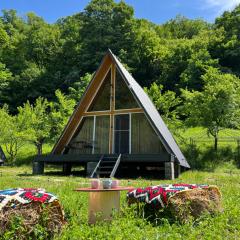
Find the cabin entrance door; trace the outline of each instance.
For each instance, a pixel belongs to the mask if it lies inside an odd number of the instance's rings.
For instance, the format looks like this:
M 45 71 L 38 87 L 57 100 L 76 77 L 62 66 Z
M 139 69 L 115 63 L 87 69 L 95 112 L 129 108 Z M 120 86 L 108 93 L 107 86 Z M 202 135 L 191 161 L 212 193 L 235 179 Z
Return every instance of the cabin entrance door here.
M 130 119 L 129 114 L 121 114 L 119 115 L 115 115 L 114 126 L 114 147 L 113 145 L 114 153 L 117 154 L 125 154 L 130 152 L 130 123 L 129 125 Z

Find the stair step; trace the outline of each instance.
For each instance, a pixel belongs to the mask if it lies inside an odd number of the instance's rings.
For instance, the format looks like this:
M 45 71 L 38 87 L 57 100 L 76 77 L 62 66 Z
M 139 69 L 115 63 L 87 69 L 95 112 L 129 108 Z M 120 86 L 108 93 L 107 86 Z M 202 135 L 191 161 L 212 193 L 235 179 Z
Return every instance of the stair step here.
M 117 159 L 119 157 L 115 156 L 104 156 L 103 159 Z
M 99 167 L 103 167 L 108 166 L 113 168 L 115 165 L 116 164 L 108 163 L 103 164 L 105 163 L 103 163 L 99 165 Z
M 97 171 L 97 174 L 111 174 L 111 171 Z
M 103 161 L 102 159 L 101 163 L 116 163 L 116 161 L 108 161 L 110 160 Z
M 99 160 L 97 169 L 93 171 L 92 176 L 91 174 L 92 178 L 94 176 L 100 177 L 101 174 L 102 176 L 106 177 L 106 176 L 110 177 L 111 173 L 112 173 L 116 166 L 117 160 L 119 159 L 120 155 L 116 156 L 118 155 L 108 156 L 110 155 L 105 156 L 103 154 Z
M 99 169 L 109 169 L 109 168 L 113 169 L 113 166 L 99 166 L 98 170 Z

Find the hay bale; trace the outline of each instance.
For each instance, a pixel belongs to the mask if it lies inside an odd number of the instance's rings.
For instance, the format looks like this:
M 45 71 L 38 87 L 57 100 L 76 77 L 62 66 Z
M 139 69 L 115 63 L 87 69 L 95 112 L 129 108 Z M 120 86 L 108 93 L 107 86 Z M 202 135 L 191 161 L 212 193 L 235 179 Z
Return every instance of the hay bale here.
M 1 239 L 16 239 L 20 240 L 31 239 L 52 239 L 55 233 L 59 233 L 65 223 L 63 211 L 59 201 L 56 196 L 51 193 L 47 192 L 43 189 L 39 188 L 17 188 L 13 189 L 0 190 L 0 233 Z
M 168 207 L 172 213 L 179 221 L 184 222 L 188 221 L 191 218 L 195 219 L 204 213 L 208 213 L 213 214 L 222 211 L 221 202 L 221 196 L 220 192 L 218 188 L 214 186 L 210 186 L 202 189 L 198 188 L 189 190 L 181 191 L 169 198 L 168 203 Z
M 18 204 L 15 208 L 9 207 L 4 207 L 0 212 L 0 236 L 5 236 L 3 235 L 9 231 L 14 230 L 15 239 L 23 240 L 37 237 L 36 229 L 39 227 L 43 232 L 40 234 L 44 234 L 49 240 L 55 234 L 60 232 L 63 226 L 67 222 L 65 222 L 62 209 L 60 204 L 57 200 L 50 203 L 44 204 L 37 202 L 32 202 L 28 204 L 22 204 L 24 205 Z

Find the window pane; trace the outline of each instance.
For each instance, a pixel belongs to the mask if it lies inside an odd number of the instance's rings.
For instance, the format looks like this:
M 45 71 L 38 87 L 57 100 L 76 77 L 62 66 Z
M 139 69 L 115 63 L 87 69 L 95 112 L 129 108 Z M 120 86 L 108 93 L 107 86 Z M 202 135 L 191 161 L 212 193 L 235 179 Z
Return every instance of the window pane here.
M 88 111 L 99 111 L 110 110 L 110 101 L 111 83 L 111 69 L 110 69 L 104 80 L 104 81 L 101 86 L 97 93 L 97 94 L 94 99 Z
M 131 134 L 131 153 L 147 153 L 151 154 L 158 153 L 165 151 L 166 151 L 161 142 L 159 138 L 148 121 L 146 117 L 143 113 L 136 113 L 138 114 L 134 114 L 130 115 L 132 116 L 131 123 L 132 123 Z
M 120 115 L 115 115 L 115 120 L 114 139 L 114 152 L 118 154 L 121 153 L 129 153 L 129 114 L 122 114 Z
M 92 153 L 93 145 L 93 121 L 94 123 L 93 117 L 84 117 L 81 123 L 78 131 L 74 137 L 71 141 L 68 147 L 69 147 L 69 153 L 74 154 L 90 154 Z
M 123 114 L 125 115 L 115 115 L 115 130 L 129 130 L 129 115 L 127 114 Z
M 129 131 L 115 131 L 115 153 L 120 154 L 129 153 Z
M 109 139 L 110 121 L 110 116 L 97 116 L 96 119 L 95 139 L 94 144 L 94 153 L 108 154 L 109 152 Z
M 127 86 L 127 85 L 120 74 L 116 68 L 116 77 L 115 96 L 115 109 L 126 109 L 137 108 L 139 107 L 137 103 L 132 94 Z

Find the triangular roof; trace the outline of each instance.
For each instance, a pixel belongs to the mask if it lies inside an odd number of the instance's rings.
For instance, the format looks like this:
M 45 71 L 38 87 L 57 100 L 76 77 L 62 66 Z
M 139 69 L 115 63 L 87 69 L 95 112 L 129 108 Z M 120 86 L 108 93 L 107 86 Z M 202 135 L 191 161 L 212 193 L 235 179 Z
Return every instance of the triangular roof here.
M 52 153 L 62 153 L 64 146 L 64 142 L 69 142 L 71 137 L 76 129 L 76 121 L 80 118 L 81 114 L 84 110 L 88 96 L 88 91 L 92 88 L 96 88 L 95 84 L 96 78 L 100 78 L 103 77 L 103 68 L 110 64 L 114 63 L 128 86 L 129 89 L 132 93 L 138 103 L 143 109 L 147 118 L 158 135 L 161 140 L 167 151 L 175 156 L 181 166 L 188 168 L 190 167 L 184 156 L 178 146 L 172 135 L 168 129 L 154 105 L 146 93 L 126 69 L 112 52 L 108 50 L 101 63 L 98 69 L 94 75 L 86 90 L 64 130 L 58 141 L 53 149 Z

